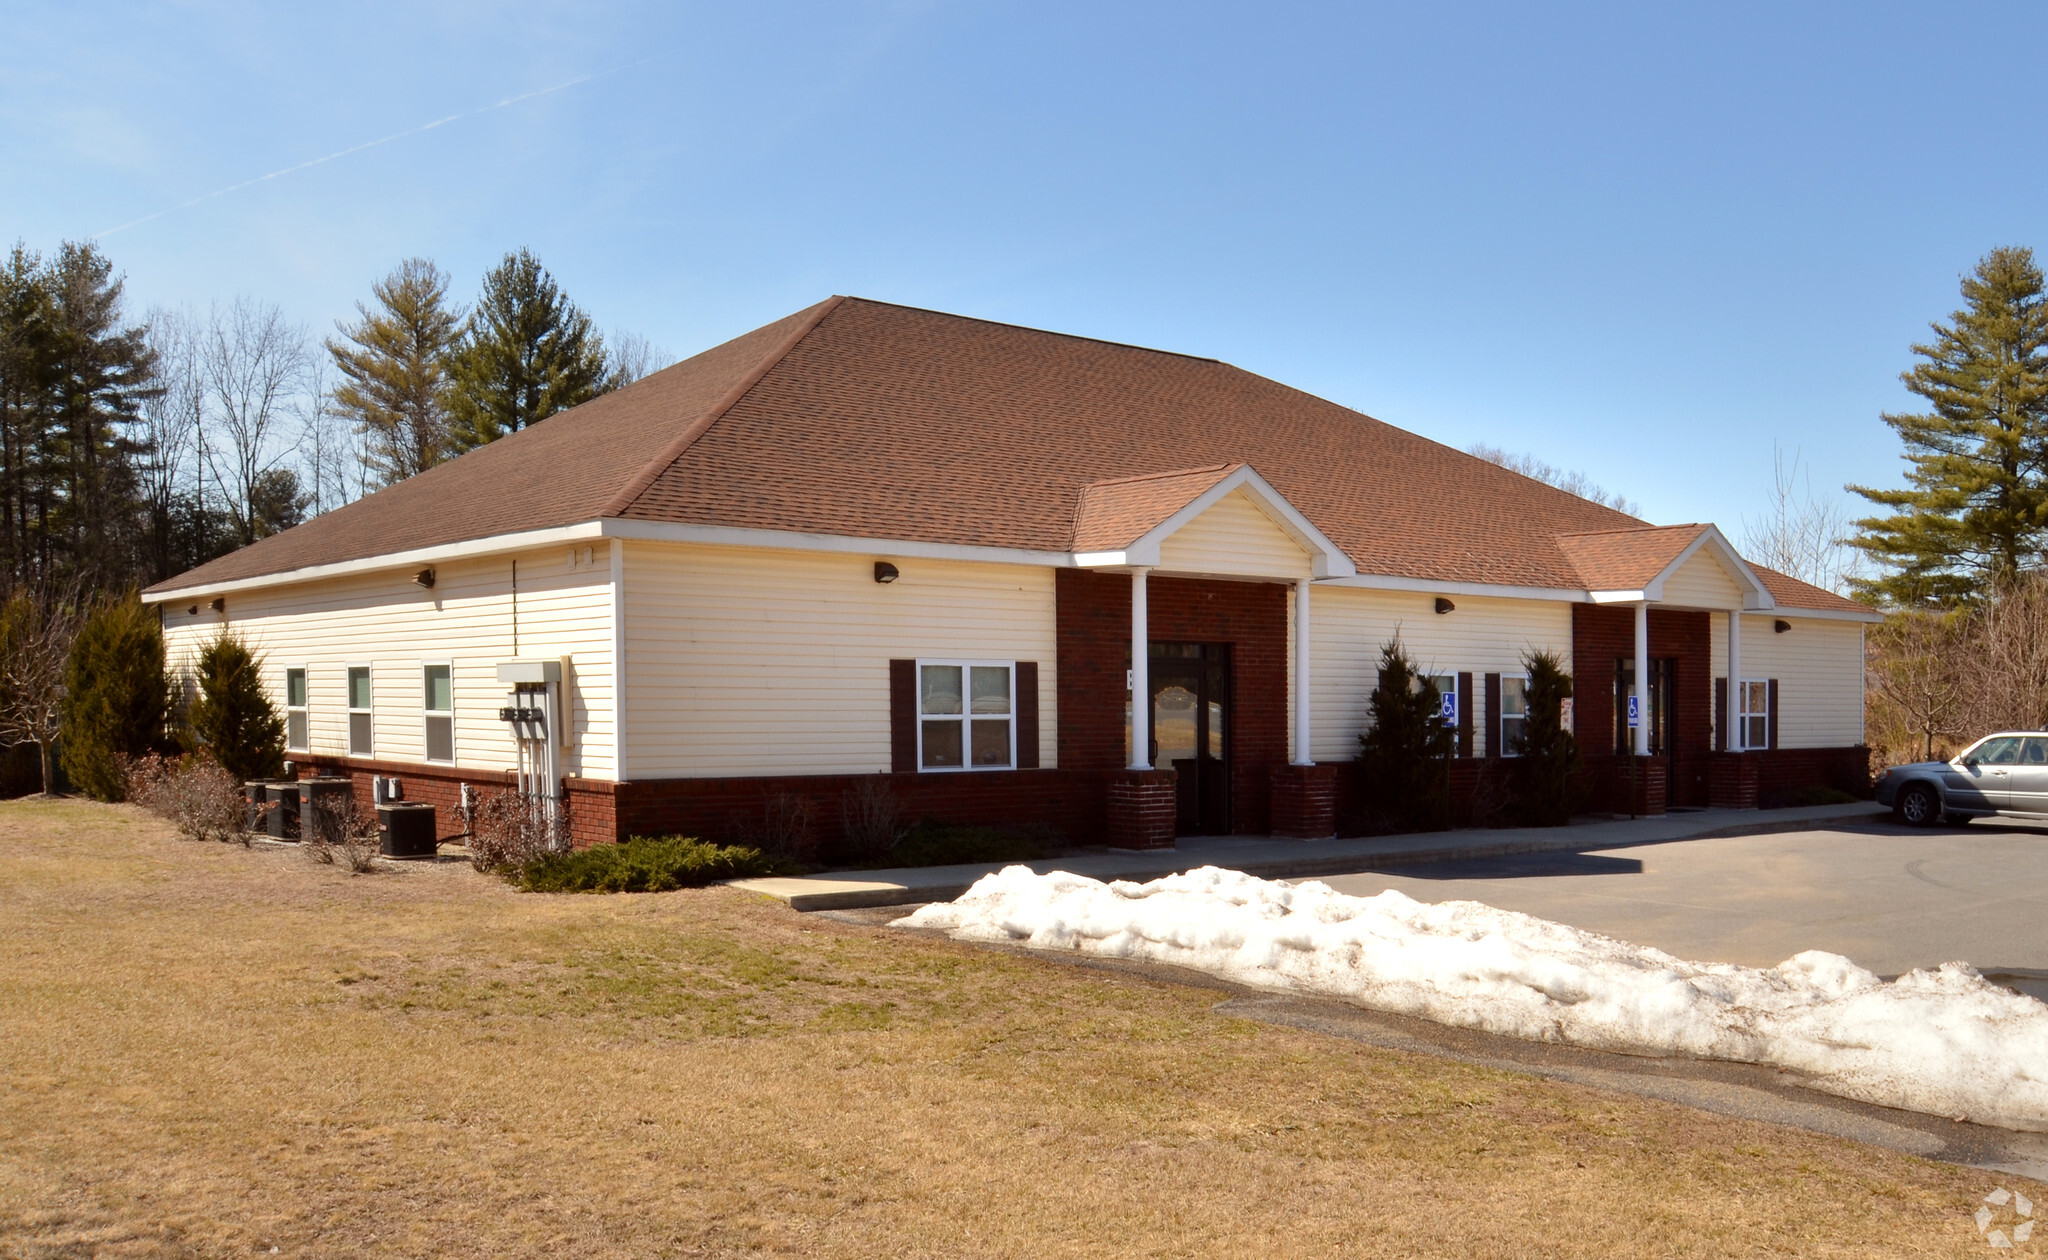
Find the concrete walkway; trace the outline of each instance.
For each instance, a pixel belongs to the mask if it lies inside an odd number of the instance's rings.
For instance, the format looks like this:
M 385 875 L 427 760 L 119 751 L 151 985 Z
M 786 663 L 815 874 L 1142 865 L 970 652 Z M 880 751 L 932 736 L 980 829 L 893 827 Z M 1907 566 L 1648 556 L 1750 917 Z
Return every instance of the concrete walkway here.
M 1266 878 L 1303 878 L 1421 864 L 1532 853 L 1601 850 L 1627 846 L 1810 829 L 1815 826 L 1874 818 L 1883 812 L 1870 802 L 1779 810 L 1707 810 L 1673 813 L 1653 818 L 1585 821 L 1558 828 L 1491 829 L 1313 841 L 1234 836 L 1182 838 L 1175 849 L 1140 852 L 1081 850 L 1067 856 L 1020 863 L 1040 872 L 1062 870 L 1106 881 L 1120 879 L 1143 881 L 1212 864 Z M 731 881 L 731 885 L 776 898 L 803 912 L 925 903 L 955 899 L 982 876 L 1014 863 L 982 863 L 932 867 L 824 873 L 812 876 Z

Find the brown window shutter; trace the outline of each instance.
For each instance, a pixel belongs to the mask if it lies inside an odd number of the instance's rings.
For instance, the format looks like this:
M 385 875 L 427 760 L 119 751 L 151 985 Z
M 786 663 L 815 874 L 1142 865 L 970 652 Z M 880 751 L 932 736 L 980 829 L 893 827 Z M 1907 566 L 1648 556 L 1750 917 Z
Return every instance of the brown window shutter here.
M 1730 691 L 1728 681 L 1725 677 L 1717 677 L 1714 681 L 1714 747 L 1716 751 L 1728 751 L 1731 747 L 1729 739 L 1730 723 Z
M 1015 664 L 1016 742 L 1016 763 L 1019 768 L 1038 768 L 1040 764 L 1040 748 L 1038 681 L 1038 666 L 1036 662 L 1020 661 Z
M 1474 676 L 1469 672 L 1459 672 L 1457 676 L 1459 725 L 1458 736 L 1458 757 L 1469 758 L 1474 755 L 1474 718 L 1473 714 Z
M 1774 750 L 1779 747 L 1779 681 L 1774 678 L 1768 681 L 1767 717 L 1768 737 L 1768 747 Z
M 889 661 L 891 770 L 897 772 L 911 772 L 917 770 L 917 684 L 915 659 Z
M 1485 676 L 1486 710 L 1486 748 L 1488 758 L 1498 758 L 1503 754 L 1502 741 L 1502 697 L 1501 674 L 1488 672 Z

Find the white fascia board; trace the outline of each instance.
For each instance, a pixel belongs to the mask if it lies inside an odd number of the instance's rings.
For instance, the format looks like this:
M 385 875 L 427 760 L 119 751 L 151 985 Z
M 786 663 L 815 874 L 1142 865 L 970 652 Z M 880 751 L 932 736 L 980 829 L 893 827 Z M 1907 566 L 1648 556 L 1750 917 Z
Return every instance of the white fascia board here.
M 1240 489 L 1246 489 L 1257 506 L 1311 558 L 1311 576 L 1317 579 L 1349 577 L 1358 571 L 1349 556 L 1299 511 L 1248 464 L 1220 480 L 1125 548 L 1126 564 L 1158 566 L 1162 542 L 1228 495 Z
M 189 586 L 143 594 L 140 598 L 144 603 L 165 603 L 194 598 L 205 598 L 258 589 L 438 563 L 594 539 L 603 536 L 601 522 L 593 521 L 565 526 L 500 535 L 320 565 L 240 579 Z
M 1804 609 L 1779 605 L 1769 610 L 1761 610 L 1775 617 L 1780 617 L 1790 620 L 1816 620 L 1879 624 L 1885 620 L 1885 615 L 1874 610 L 1853 611 L 1847 610 L 1826 610 Z M 1755 610 L 1744 610 L 1749 613 Z
M 1578 603 L 1589 602 L 1589 593 L 1583 589 L 1538 587 L 1503 584 L 1443 581 L 1379 574 L 1360 573 L 1318 582 L 1319 586 L 1368 589 L 1443 595 L 1456 595 Z
M 1647 590 L 1595 590 L 1588 593 L 1590 602 L 1598 604 L 1631 604 L 1652 602 Z
M 596 523 L 603 536 L 642 541 L 675 542 L 922 559 L 933 559 L 1059 567 L 1077 567 L 1077 558 L 1070 552 L 1048 551 L 721 526 L 608 518 Z
M 1090 552 L 1075 553 L 1072 558 L 1074 565 L 1081 568 L 1125 568 L 1134 563 L 1130 558 L 1129 551 L 1114 551 Z
M 1645 597 L 1654 602 L 1662 602 L 1665 580 L 1703 549 L 1710 551 L 1743 590 L 1744 611 L 1761 611 L 1776 608 L 1775 599 L 1754 572 L 1715 526 L 1709 523 L 1703 532 L 1678 554 L 1644 589 Z

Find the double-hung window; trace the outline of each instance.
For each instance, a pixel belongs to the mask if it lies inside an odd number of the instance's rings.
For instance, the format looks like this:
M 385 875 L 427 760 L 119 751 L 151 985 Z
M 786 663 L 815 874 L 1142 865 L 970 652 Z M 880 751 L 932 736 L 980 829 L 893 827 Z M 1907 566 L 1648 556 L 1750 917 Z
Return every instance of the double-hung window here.
M 374 727 L 372 705 L 371 667 L 367 665 L 349 665 L 347 669 L 348 733 L 348 749 L 351 756 L 369 757 L 374 755 Z
M 452 666 L 447 663 L 423 664 L 423 709 L 425 758 L 428 762 L 451 763 L 455 760 L 452 694 Z
M 309 751 L 309 712 L 307 688 L 307 668 L 302 666 L 285 668 L 286 725 L 286 747 L 289 751 L 302 752 Z
M 922 661 L 918 662 L 919 765 L 922 770 L 1007 769 L 1015 766 L 1015 671 L 1013 661 Z
M 1769 708 L 1770 690 L 1768 680 L 1742 680 L 1736 688 L 1739 702 L 1737 713 L 1743 749 L 1766 749 L 1769 744 Z
M 1528 710 L 1527 690 L 1528 680 L 1525 675 L 1501 675 L 1501 696 L 1500 735 L 1502 747 L 1497 751 L 1500 756 L 1515 756 L 1526 729 Z

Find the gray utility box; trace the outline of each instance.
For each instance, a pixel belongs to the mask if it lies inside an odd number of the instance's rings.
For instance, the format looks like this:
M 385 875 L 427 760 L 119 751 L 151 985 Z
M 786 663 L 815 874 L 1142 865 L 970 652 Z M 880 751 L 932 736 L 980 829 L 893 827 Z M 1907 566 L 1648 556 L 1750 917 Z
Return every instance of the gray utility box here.
M 437 826 L 434 806 L 428 803 L 414 802 L 391 802 L 376 807 L 381 839 L 381 851 L 384 856 L 396 858 L 431 858 L 437 854 Z
M 304 778 L 295 784 L 299 799 L 300 833 L 307 839 L 322 839 L 329 843 L 337 842 L 342 838 L 334 832 L 333 819 L 334 811 L 345 808 L 344 802 L 353 797 L 353 781 L 345 777 Z
M 264 830 L 271 838 L 281 840 L 296 840 L 299 835 L 299 793 L 297 780 L 270 780 L 263 783 L 264 799 L 270 807 L 263 821 Z

